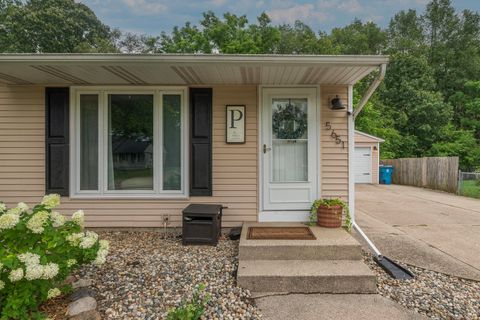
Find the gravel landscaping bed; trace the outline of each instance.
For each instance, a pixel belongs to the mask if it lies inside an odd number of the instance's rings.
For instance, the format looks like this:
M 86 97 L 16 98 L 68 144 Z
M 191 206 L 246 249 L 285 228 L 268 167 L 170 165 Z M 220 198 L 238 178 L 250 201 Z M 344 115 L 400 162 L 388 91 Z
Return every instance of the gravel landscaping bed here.
M 170 308 L 178 306 L 183 299 L 190 299 L 195 286 L 202 283 L 206 286 L 205 292 L 212 297 L 206 308 L 204 319 L 259 319 L 260 315 L 250 299 L 250 292 L 235 286 L 237 265 L 238 241 L 221 240 L 217 247 L 205 246 L 182 246 L 181 241 L 175 238 L 164 240 L 162 234 L 157 232 L 101 232 L 100 237 L 109 240 L 111 248 L 106 264 L 101 267 L 86 266 L 77 275 L 83 278 L 92 279 L 98 305 L 98 309 L 105 319 L 163 319 Z
M 402 264 L 415 274 L 415 279 L 409 280 L 396 280 L 392 278 L 380 267 L 374 262 L 370 253 L 364 252 L 364 260 L 377 275 L 377 287 L 379 294 L 388 298 L 410 309 L 434 319 L 480 319 L 480 282 L 460 278 L 408 265 Z

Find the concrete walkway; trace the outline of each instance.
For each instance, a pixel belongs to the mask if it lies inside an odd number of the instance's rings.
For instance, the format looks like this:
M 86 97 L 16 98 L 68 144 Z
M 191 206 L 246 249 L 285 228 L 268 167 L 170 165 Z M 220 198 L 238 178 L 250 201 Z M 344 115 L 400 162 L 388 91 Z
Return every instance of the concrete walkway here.
M 480 280 L 480 200 L 457 196 L 452 194 L 414 187 L 394 185 L 365 185 L 357 184 L 356 189 L 356 221 L 384 255 L 420 267 L 466 278 Z
M 309 295 L 301 294 L 292 294 L 288 295 L 259 298 L 255 300 L 262 313 L 262 318 L 268 320 L 341 320 L 360 320 L 383 319 L 407 320 L 416 319 L 426 319 L 425 317 L 414 313 L 387 299 L 377 294 L 366 295 L 348 294 L 339 295 L 325 294 L 313 294 Z

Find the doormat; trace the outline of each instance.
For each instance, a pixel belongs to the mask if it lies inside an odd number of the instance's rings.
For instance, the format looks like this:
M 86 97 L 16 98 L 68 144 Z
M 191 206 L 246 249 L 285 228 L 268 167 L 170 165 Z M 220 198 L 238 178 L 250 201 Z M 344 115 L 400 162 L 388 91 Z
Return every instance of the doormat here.
M 252 240 L 316 240 L 316 238 L 309 227 L 249 227 L 247 239 Z

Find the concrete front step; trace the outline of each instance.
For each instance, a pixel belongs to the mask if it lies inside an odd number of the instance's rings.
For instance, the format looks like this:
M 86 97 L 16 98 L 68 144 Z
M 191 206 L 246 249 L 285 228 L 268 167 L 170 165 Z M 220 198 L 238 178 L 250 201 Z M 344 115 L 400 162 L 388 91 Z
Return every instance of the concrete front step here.
M 238 270 L 237 283 L 240 287 L 248 289 L 253 292 L 310 293 L 376 293 L 376 278 L 372 271 L 361 261 L 355 260 L 271 260 L 240 260 Z
M 343 229 L 335 229 L 323 228 L 315 226 L 310 227 L 317 240 L 253 240 L 247 239 L 248 228 L 256 226 L 258 227 L 305 226 L 304 224 L 286 223 L 245 223 L 243 228 L 239 246 L 239 261 L 248 260 L 362 260 L 361 246 L 359 242 Z

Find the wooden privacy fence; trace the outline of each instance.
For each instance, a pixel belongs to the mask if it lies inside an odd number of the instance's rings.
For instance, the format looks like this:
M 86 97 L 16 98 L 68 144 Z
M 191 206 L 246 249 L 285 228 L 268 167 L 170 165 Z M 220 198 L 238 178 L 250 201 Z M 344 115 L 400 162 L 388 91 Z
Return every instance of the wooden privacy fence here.
M 394 169 L 392 177 L 392 183 L 396 184 L 423 187 L 455 193 L 457 192 L 458 184 L 459 157 L 425 157 L 423 158 L 404 158 L 383 160 L 384 164 L 392 165 Z

